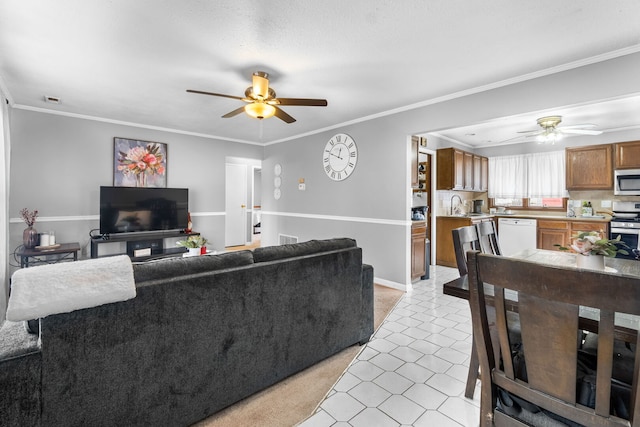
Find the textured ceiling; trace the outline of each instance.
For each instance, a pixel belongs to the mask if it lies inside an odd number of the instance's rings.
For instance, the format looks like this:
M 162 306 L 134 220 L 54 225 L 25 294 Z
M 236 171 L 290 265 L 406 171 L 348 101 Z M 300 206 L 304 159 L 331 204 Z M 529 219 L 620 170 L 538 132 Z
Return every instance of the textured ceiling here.
M 494 0 L 482 2 L 467 0 L 383 0 L 267 1 L 231 0 L 214 1 L 150 0 L 8 0 L 0 2 L 0 85 L 17 108 L 44 109 L 249 142 L 271 142 L 290 138 L 463 91 L 638 45 L 640 41 L 640 1 L 622 0 L 613 2 L 538 0 L 532 1 Z M 266 70 L 279 97 L 327 98 L 329 107 L 282 107 L 298 121 L 289 125 L 276 118 L 259 121 L 244 115 L 222 120 L 224 114 L 243 105 L 243 101 L 186 93 L 186 88 L 242 96 L 250 83 L 252 71 Z M 467 137 L 468 130 L 448 135 L 471 145 L 480 145 Z M 44 103 L 44 96 L 61 97 L 62 104 Z M 515 124 L 518 130 L 534 129 L 535 122 Z M 484 140 L 495 140 L 504 136 L 483 135 Z

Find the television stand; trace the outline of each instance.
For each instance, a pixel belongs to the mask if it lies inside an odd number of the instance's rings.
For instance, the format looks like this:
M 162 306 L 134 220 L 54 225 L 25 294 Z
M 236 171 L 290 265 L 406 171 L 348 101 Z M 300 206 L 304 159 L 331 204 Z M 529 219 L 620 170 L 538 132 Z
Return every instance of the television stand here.
M 141 261 L 156 258 L 175 256 L 180 256 L 186 252 L 186 248 L 178 247 L 172 245 L 168 247 L 165 239 L 172 239 L 179 238 L 186 239 L 188 236 L 200 234 L 195 232 L 187 233 L 180 230 L 175 231 L 140 233 L 126 233 L 106 236 L 102 235 L 91 238 L 91 258 L 96 258 L 124 254 L 129 255 L 133 261 Z M 108 251 L 100 251 L 101 247 L 106 248 L 108 246 Z M 141 253 L 145 254 L 135 256 Z

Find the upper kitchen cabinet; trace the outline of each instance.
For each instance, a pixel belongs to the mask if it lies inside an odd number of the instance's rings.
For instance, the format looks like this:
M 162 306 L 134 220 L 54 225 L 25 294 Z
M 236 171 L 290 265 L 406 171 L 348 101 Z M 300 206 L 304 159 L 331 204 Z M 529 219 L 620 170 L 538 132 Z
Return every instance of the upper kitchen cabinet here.
M 480 156 L 454 148 L 437 149 L 437 190 L 445 190 L 486 191 L 488 184 L 488 159 L 484 157 Z
M 597 145 L 566 148 L 566 182 L 567 190 L 608 190 L 613 189 L 613 177 L 612 144 L 606 144 L 604 145 Z
M 640 141 L 631 141 L 630 142 L 614 143 L 615 156 L 615 169 L 640 169 Z

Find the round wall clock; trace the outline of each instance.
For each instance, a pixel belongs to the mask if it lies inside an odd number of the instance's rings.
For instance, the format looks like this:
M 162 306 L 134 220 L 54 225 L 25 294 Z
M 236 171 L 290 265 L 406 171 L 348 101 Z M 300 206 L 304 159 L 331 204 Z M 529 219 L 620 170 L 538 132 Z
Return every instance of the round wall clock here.
M 342 181 L 351 175 L 357 163 L 358 157 L 358 151 L 355 141 L 348 134 L 340 133 L 333 136 L 326 144 L 323 154 L 323 167 L 328 177 L 335 181 Z

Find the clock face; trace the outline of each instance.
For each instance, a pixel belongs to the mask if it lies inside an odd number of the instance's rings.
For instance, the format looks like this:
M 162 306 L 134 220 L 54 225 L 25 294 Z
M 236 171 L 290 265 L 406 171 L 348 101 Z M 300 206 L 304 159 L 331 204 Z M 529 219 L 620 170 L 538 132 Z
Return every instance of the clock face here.
M 354 140 L 348 135 L 340 133 L 333 136 L 326 144 L 323 154 L 323 167 L 328 177 L 336 181 L 342 181 L 351 175 L 355 168 L 358 158 L 358 154 L 357 147 Z

